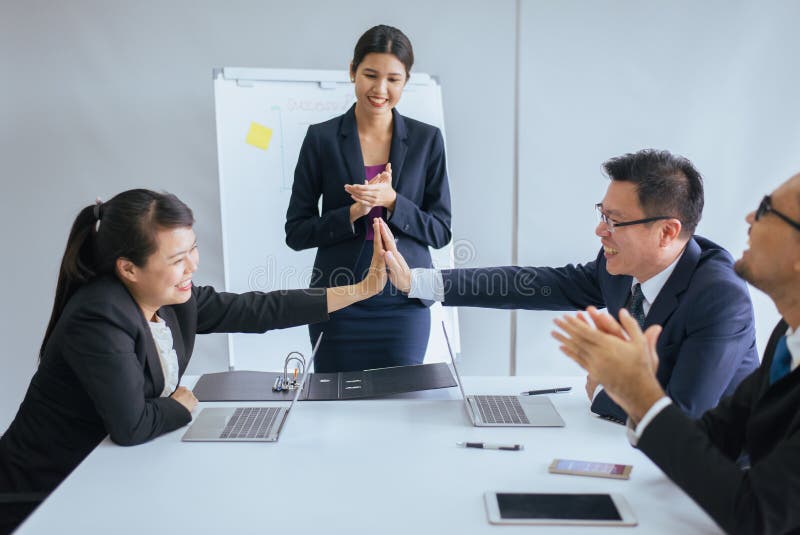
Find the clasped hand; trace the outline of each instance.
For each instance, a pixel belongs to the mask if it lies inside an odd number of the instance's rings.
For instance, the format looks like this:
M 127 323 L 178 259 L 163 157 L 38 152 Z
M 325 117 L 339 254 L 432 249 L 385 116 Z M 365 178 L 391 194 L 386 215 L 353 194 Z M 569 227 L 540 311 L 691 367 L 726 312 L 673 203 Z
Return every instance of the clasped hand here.
M 169 396 L 173 399 L 178 402 L 185 407 L 187 411 L 192 412 L 197 405 L 198 401 L 191 390 L 183 386 L 180 386 Z

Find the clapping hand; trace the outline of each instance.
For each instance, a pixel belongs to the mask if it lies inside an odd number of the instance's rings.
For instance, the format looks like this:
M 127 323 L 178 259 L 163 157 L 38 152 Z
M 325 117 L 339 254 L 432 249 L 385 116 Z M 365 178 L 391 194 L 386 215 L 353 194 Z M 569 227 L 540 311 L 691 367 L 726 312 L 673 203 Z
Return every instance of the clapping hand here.
M 620 325 L 607 313 L 602 313 L 592 306 L 589 306 L 586 311 L 594 323 L 597 329 L 608 334 L 616 336 L 622 339 L 626 339 L 626 336 Z M 587 377 L 585 388 L 589 401 L 593 401 L 595 394 L 600 383 L 593 376 L 589 375 Z M 582 314 L 578 313 L 577 316 L 580 320 L 586 321 Z M 658 368 L 656 362 L 655 368 Z
M 656 325 L 650 326 L 644 334 L 635 319 L 624 309 L 620 311 L 620 323 L 616 322 L 610 315 L 601 313 L 592 307 L 587 311 L 596 326 L 591 325 L 582 315 L 572 316 L 566 315 L 553 321 L 561 331 L 553 331 L 552 336 L 561 343 L 560 350 L 585 369 L 593 380 L 603 385 L 610 397 L 617 403 L 637 422 L 656 401 L 665 395 L 655 377 L 658 361 L 656 345 L 662 327 Z
M 392 186 L 392 176 L 391 163 L 387 163 L 385 170 L 368 182 L 364 184 L 349 184 L 344 186 L 345 190 L 349 193 L 355 204 L 359 206 L 362 212 L 362 216 L 369 212 L 373 207 L 379 206 L 384 207 L 390 210 L 394 210 L 396 197 L 396 193 Z M 351 216 L 354 210 L 351 206 Z

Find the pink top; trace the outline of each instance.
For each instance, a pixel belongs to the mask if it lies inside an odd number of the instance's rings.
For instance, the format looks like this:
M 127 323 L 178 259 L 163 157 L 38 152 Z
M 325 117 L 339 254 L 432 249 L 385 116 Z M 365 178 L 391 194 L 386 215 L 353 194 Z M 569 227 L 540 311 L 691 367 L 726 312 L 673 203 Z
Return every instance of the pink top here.
M 372 220 L 377 217 L 384 218 L 385 208 L 377 206 L 372 208 L 366 216 L 367 218 L 367 230 L 365 239 L 370 241 L 374 240 L 374 233 L 372 225 Z M 370 181 L 385 170 L 386 164 L 382 164 L 378 165 L 364 166 L 366 180 Z

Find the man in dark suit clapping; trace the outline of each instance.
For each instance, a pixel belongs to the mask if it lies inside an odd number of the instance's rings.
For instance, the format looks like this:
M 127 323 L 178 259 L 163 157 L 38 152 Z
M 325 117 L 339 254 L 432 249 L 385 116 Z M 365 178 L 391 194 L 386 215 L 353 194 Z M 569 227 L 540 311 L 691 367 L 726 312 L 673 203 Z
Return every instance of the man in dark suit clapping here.
M 782 316 L 766 348 L 761 366 L 744 380 L 731 397 L 726 398 L 696 421 L 691 421 L 669 400 L 653 374 L 658 362 L 657 341 L 662 327 L 652 325 L 643 333 L 636 321 L 624 311 L 620 313 L 620 322 L 593 309 L 588 311 L 597 328 L 575 317 L 566 317 L 555 321 L 562 331 L 554 333 L 564 352 L 604 384 L 608 394 L 628 412 L 629 439 L 698 503 L 726 532 L 762 534 L 800 532 L 800 424 L 800 333 L 800 173 L 762 199 L 758 209 L 745 217 L 749 225 L 749 248 L 735 264 L 736 271 L 741 277 L 769 295 Z

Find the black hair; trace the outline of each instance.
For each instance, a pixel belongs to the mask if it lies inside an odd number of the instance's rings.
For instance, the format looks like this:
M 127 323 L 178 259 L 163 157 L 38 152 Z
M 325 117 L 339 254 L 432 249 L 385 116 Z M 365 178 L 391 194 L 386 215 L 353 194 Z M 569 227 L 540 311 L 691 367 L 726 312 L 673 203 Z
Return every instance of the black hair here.
M 701 218 L 704 202 L 703 178 L 692 163 L 685 157 L 672 154 L 666 150 L 644 149 L 634 153 L 630 153 L 610 159 L 603 164 L 604 171 L 612 181 L 630 182 L 635 185 L 639 202 L 646 217 L 668 216 L 680 220 L 682 224 L 681 236 L 687 237 L 692 236 Z
M 351 74 L 355 73 L 360 63 L 364 60 L 365 56 L 371 53 L 391 53 L 405 66 L 407 78 L 410 77 L 410 73 L 414 60 L 413 48 L 409 39 L 402 31 L 394 27 L 386 25 L 377 25 L 366 31 L 356 43 L 351 64 Z
M 79 212 L 72 226 L 60 268 L 52 312 L 40 350 L 40 359 L 44 352 L 46 344 L 66 304 L 78 289 L 96 277 L 114 273 L 117 259 L 121 257 L 129 260 L 142 268 L 157 248 L 156 234 L 158 230 L 193 226 L 194 220 L 191 209 L 173 194 L 156 192 L 144 189 L 134 189 L 120 193 L 105 203 L 89 205 Z

